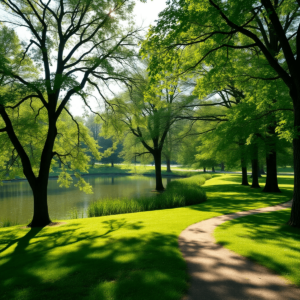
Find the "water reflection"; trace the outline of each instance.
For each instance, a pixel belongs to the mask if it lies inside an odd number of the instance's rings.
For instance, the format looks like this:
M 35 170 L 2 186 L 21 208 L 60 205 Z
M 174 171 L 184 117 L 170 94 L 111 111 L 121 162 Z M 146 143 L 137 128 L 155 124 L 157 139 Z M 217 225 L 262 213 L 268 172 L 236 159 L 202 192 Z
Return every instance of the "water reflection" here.
M 150 195 L 151 190 L 155 187 L 155 178 L 143 176 L 89 176 L 84 179 L 93 186 L 94 195 L 87 195 L 73 186 L 69 188 L 60 188 L 55 179 L 50 179 L 48 186 L 48 202 L 50 215 L 52 219 L 64 219 L 69 218 L 69 213 L 72 208 L 76 208 L 83 211 L 87 209 L 91 201 L 105 198 L 128 197 L 138 197 L 144 195 Z M 11 182 L 5 182 L 0 188 L 0 221 L 8 220 L 21 223 L 26 223 L 31 219 L 33 211 L 33 199 L 31 190 L 27 181 L 15 181 Z M 171 181 L 171 178 L 163 178 L 164 187 Z

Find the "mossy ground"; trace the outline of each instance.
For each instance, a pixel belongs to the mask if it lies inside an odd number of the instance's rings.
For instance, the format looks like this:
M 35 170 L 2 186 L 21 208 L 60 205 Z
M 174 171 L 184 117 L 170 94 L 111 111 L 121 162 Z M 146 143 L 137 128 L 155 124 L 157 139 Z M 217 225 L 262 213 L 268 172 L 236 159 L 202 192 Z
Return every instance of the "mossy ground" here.
M 231 175 L 217 175 L 212 179 L 207 181 L 203 187 L 207 195 L 208 200 L 203 203 L 187 207 L 85 219 L 67 220 L 67 224 L 57 227 L 49 227 L 37 229 L 22 229 L 18 226 L 0 229 L 0 299 L 95 299 L 148 300 L 159 299 L 163 300 L 180 299 L 187 290 L 188 280 L 185 263 L 178 248 L 177 239 L 181 231 L 191 224 L 219 215 L 233 212 L 274 205 L 291 199 L 292 193 L 292 177 L 280 177 L 280 182 L 283 194 L 263 194 L 259 188 L 254 190 L 240 185 L 240 175 Z M 285 245 L 289 247 L 294 245 Z

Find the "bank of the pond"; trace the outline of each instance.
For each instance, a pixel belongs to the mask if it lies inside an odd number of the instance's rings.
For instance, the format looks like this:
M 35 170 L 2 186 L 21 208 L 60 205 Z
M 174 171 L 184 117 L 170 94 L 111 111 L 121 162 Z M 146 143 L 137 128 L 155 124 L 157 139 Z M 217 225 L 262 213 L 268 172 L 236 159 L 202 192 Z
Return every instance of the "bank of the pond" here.
M 88 217 L 94 217 L 112 215 L 129 213 L 164 209 L 188 206 L 201 203 L 207 200 L 204 190 L 199 187 L 204 184 L 206 180 L 211 178 L 211 174 L 205 174 L 201 175 L 196 175 L 189 178 L 182 179 L 178 179 L 168 183 L 166 190 L 164 192 L 150 196 L 146 196 L 132 199 L 128 198 L 110 199 L 96 201 L 90 204 L 88 211 Z
M 186 271 L 186 265 L 178 248 L 178 237 L 182 230 L 194 223 L 220 215 L 278 204 L 291 199 L 293 192 L 293 177 L 279 176 L 279 182 L 282 194 L 270 194 L 262 193 L 260 189 L 252 189 L 241 185 L 241 175 L 227 175 L 216 175 L 201 187 L 206 193 L 208 200 L 200 204 L 184 207 L 135 213 L 73 220 L 66 220 L 67 224 L 58 227 L 34 229 L 22 229 L 18 226 L 0 229 L 0 289 L 2 298 L 16 300 L 59 299 L 63 300 L 68 299 L 154 300 L 180 300 L 187 290 L 188 278 Z M 263 188 L 265 178 L 261 178 L 260 183 Z M 285 245 L 286 248 L 294 245 Z M 270 258 L 274 254 L 269 253 Z M 277 239 L 275 234 L 272 238 Z
M 129 176 L 136 175 L 151 176 L 155 177 L 155 166 L 148 166 L 140 165 L 136 166 L 132 164 L 122 164 L 114 165 L 114 167 L 104 164 L 97 164 L 94 166 L 89 168 L 88 173 L 81 173 L 80 171 L 82 177 L 99 176 L 103 175 L 104 176 L 121 176 L 119 175 Z M 163 177 L 188 177 L 192 176 L 196 174 L 200 174 L 203 172 L 199 172 L 187 170 L 174 170 L 170 172 L 167 171 L 166 167 L 162 167 L 162 171 L 161 172 Z M 60 168 L 54 167 L 52 171 L 49 175 L 49 179 L 57 179 L 60 172 Z M 28 180 L 24 177 L 20 177 L 12 178 L 5 180 L 2 182 L 23 181 Z M 70 170 L 66 170 L 74 179 L 75 177 L 74 172 Z
M 49 179 L 48 186 L 48 206 L 51 220 L 69 219 L 87 217 L 87 209 L 92 202 L 101 199 L 126 197 L 129 198 L 136 198 L 154 195 L 151 192 L 155 186 L 155 177 L 150 176 L 134 175 L 129 176 L 119 175 L 93 175 L 85 177 L 85 180 L 92 186 L 93 194 L 86 194 L 73 185 L 77 183 L 75 179 L 73 184 L 68 188 L 60 187 L 56 179 Z M 33 197 L 31 188 L 27 181 L 13 181 L 3 183 L 0 187 L 0 227 L 11 224 L 15 225 L 20 224 L 29 223 L 33 214 Z M 163 185 L 166 186 L 169 182 L 179 177 L 163 177 Z

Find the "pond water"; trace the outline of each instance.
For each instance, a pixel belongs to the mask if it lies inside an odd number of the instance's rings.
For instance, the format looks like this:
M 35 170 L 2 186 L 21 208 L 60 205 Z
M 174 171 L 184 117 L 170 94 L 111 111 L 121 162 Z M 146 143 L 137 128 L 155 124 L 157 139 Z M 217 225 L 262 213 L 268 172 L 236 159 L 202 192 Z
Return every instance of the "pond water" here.
M 75 208 L 79 211 L 81 216 L 81 212 L 85 212 L 91 202 L 95 200 L 107 198 L 130 197 L 138 198 L 143 195 L 152 195 L 151 190 L 155 189 L 155 178 L 144 176 L 89 176 L 84 179 L 91 184 L 93 188 L 93 194 L 88 195 L 80 191 L 77 187 L 71 186 L 68 188 L 60 188 L 56 179 L 49 179 L 48 190 L 48 204 L 50 216 L 52 220 L 67 219 L 71 218 L 71 211 Z M 33 196 L 29 185 L 27 181 L 14 181 L 10 182 L 4 182 L 0 189 L 0 222 L 7 220 L 20 224 L 27 223 L 31 220 L 33 213 Z M 172 179 L 170 178 L 163 178 L 164 187 Z M 86 212 L 83 216 L 86 217 Z

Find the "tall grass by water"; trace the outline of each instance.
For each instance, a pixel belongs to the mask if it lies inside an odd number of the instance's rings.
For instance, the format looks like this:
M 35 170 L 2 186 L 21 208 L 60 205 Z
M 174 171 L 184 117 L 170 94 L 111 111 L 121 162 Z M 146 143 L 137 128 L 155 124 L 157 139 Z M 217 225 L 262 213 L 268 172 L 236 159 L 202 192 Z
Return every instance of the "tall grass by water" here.
M 14 221 L 7 220 L 5 220 L 1 222 L 0 220 L 0 228 L 3 227 L 3 228 L 5 227 L 9 227 L 17 225 L 18 225 L 20 224 L 16 221 L 12 222 Z
M 166 190 L 162 193 L 151 196 L 146 196 L 134 199 L 125 198 L 111 199 L 104 199 L 96 201 L 90 204 L 87 212 L 89 217 L 94 217 L 110 215 L 156 210 L 171 208 L 182 207 L 201 203 L 206 201 L 206 193 L 199 187 L 204 184 L 206 180 L 211 178 L 211 174 L 201 174 L 203 175 L 198 175 L 187 178 L 175 180 L 169 183 Z

